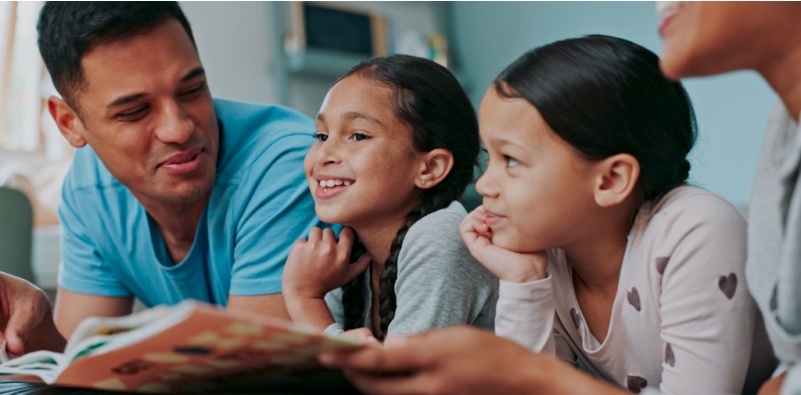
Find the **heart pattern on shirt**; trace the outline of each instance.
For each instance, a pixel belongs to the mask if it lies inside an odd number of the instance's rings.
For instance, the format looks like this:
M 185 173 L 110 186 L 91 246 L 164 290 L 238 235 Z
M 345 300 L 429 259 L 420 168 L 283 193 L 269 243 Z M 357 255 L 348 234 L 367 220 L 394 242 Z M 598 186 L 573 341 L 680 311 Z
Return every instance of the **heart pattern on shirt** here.
M 665 361 L 669 366 L 674 367 L 675 365 L 675 356 L 670 343 L 667 343 L 665 349 Z
M 656 261 L 656 268 L 657 272 L 661 275 L 665 273 L 664 272 L 669 261 L 670 257 L 657 257 L 655 261 Z
M 732 299 L 736 291 L 737 285 L 737 276 L 733 273 L 731 273 L 727 276 L 720 276 L 718 283 L 720 289 L 723 293 L 728 299 Z
M 638 311 L 642 310 L 641 309 L 641 306 L 640 299 L 638 291 L 635 286 L 634 288 L 633 286 L 632 290 L 627 292 L 627 299 L 630 304 Z
M 628 390 L 634 393 L 640 393 L 642 389 L 647 386 L 647 381 L 644 377 L 634 376 L 628 375 L 626 379 L 627 386 Z
M 577 312 L 575 308 L 571 308 L 569 311 L 570 315 L 572 319 L 576 329 L 578 329 L 580 325 L 581 319 L 581 317 Z

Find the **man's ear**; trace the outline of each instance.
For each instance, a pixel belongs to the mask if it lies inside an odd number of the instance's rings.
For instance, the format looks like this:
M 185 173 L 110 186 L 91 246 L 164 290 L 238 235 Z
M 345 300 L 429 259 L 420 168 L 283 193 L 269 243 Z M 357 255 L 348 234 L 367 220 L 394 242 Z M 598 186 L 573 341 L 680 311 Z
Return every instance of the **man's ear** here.
M 47 107 L 58 128 L 62 134 L 73 147 L 80 148 L 87 144 L 85 137 L 85 129 L 80 118 L 73 108 L 63 100 L 54 96 L 50 96 L 47 101 Z
M 438 148 L 423 154 L 419 175 L 415 183 L 419 188 L 424 189 L 431 188 L 441 182 L 449 173 L 453 166 L 453 155 L 449 150 Z
M 632 156 L 628 154 L 618 154 L 600 161 L 597 165 L 596 181 L 594 191 L 595 202 L 601 207 L 610 207 L 622 203 L 635 191 L 640 172 L 640 166 L 638 161 Z

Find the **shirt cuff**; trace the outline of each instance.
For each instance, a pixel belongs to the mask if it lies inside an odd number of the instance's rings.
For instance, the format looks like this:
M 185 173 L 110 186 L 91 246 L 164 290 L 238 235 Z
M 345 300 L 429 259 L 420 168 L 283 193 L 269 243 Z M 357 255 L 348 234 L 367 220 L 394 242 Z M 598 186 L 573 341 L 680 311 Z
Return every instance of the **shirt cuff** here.
M 537 301 L 549 297 L 552 293 L 552 278 L 550 274 L 542 279 L 524 283 L 508 282 L 500 279 L 499 288 L 499 298 L 510 299 L 520 301 Z
M 335 336 L 344 333 L 344 329 L 343 326 L 338 323 L 333 323 L 323 330 L 322 334 L 329 336 Z

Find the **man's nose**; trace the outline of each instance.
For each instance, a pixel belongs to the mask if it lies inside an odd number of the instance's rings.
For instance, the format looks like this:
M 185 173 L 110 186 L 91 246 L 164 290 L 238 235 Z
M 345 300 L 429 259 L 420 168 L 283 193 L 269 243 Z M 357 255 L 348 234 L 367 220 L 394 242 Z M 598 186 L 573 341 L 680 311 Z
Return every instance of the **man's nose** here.
M 156 137 L 161 141 L 167 143 L 182 144 L 188 141 L 192 136 L 195 130 L 195 126 L 193 121 L 181 106 L 176 104 L 167 106 L 164 109 L 159 120 L 159 123 L 156 129 Z

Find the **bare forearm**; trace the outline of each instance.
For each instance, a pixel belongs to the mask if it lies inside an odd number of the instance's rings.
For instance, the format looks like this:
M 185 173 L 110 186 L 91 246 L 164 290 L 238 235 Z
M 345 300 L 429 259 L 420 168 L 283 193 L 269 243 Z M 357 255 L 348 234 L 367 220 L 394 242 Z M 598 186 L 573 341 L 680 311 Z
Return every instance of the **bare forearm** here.
M 335 322 L 335 321 L 329 310 L 327 305 L 323 299 L 311 298 L 287 297 L 286 300 L 287 309 L 293 322 L 317 328 L 323 330 Z

